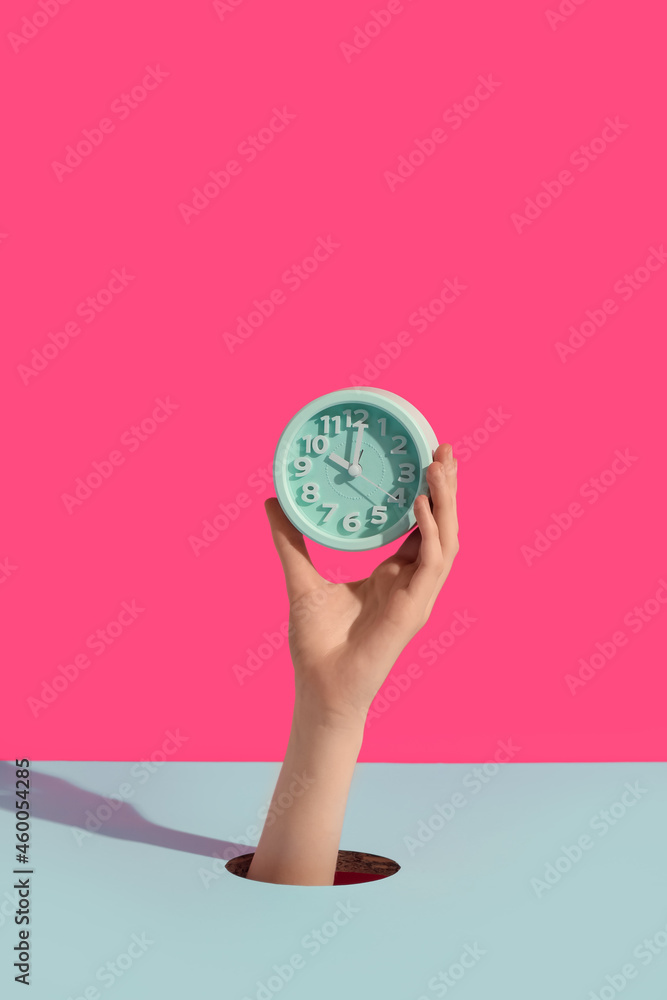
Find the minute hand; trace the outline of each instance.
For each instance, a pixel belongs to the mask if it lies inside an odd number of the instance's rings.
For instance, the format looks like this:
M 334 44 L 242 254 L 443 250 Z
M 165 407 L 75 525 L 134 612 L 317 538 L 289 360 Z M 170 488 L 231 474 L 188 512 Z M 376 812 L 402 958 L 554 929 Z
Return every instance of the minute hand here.
M 361 468 L 359 464 L 360 459 L 361 447 L 365 424 L 362 423 L 358 429 L 355 443 L 354 452 L 351 464 L 354 468 L 356 473 L 360 475 L 361 473 Z

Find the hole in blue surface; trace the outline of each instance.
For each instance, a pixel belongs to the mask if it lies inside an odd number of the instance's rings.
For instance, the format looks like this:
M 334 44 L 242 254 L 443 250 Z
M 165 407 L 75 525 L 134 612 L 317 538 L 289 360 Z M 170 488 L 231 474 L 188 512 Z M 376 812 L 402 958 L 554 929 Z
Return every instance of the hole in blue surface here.
M 400 865 L 391 859 L 384 857 L 364 852 L 346 851 L 339 851 L 336 868 L 336 872 L 333 885 L 340 885 L 353 884 L 373 881 L 389 877 L 399 871 Z M 254 852 L 236 857 L 229 861 L 225 866 L 228 871 L 237 876 L 245 878 L 247 874 Z

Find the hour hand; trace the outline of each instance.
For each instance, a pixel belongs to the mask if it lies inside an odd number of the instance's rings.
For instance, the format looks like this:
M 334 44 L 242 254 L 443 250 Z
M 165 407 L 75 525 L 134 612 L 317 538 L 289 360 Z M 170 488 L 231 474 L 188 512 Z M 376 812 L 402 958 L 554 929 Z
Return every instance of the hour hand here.
M 340 456 L 334 453 L 330 453 L 328 457 L 334 462 L 344 468 L 349 470 L 350 463 L 346 460 Z

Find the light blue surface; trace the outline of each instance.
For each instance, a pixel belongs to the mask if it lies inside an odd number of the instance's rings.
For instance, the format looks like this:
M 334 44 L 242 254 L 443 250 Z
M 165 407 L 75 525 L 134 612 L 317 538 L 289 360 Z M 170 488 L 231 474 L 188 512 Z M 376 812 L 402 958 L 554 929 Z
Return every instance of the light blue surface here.
M 258 883 L 233 876 L 211 858 L 190 851 L 96 834 L 82 837 L 71 824 L 35 818 L 32 825 L 32 985 L 29 992 L 13 982 L 13 947 L 18 941 L 13 919 L 14 815 L 1 809 L 0 968 L 4 995 L 47 1000 L 87 997 L 133 1000 L 192 998 L 319 1000 L 375 998 L 406 1000 L 454 996 L 459 1000 L 609 1000 L 618 994 L 629 1000 L 661 1000 L 667 996 L 667 765 L 658 762 L 617 764 L 506 764 L 492 775 L 474 775 L 472 765 L 360 764 L 355 771 L 341 847 L 389 856 L 403 866 L 395 876 L 371 883 L 337 887 L 288 887 Z M 165 763 L 150 774 L 130 763 L 34 762 L 33 771 L 65 780 L 82 791 L 125 798 L 146 819 L 144 836 L 153 841 L 175 836 L 169 829 L 227 841 L 256 843 L 257 811 L 269 802 L 279 763 Z M 548 890 L 532 882 L 585 834 L 593 846 Z M 33 801 L 48 812 L 53 795 L 61 808 L 82 809 L 84 793 L 59 785 L 49 788 L 35 779 Z M 122 976 L 96 980 L 96 971 L 127 951 L 134 935 L 146 941 Z M 302 958 L 288 983 L 259 989 L 297 953 Z M 470 967 L 457 982 L 433 979 L 457 962 L 466 948 Z M 618 817 L 605 834 L 601 814 L 625 795 L 626 805 L 612 808 Z M 436 805 L 444 809 L 458 792 L 451 820 L 439 820 Z M 621 969 L 631 962 L 636 974 L 621 987 Z M 313 932 L 324 928 L 323 943 L 317 951 Z M 653 940 L 656 954 L 643 949 L 642 940 Z M 419 829 L 426 842 L 414 847 Z

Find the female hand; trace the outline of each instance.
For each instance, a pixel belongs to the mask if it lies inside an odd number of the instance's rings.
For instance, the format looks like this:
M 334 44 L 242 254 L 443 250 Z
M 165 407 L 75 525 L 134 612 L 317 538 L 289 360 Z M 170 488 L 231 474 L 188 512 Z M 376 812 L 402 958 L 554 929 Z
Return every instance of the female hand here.
M 369 706 L 403 648 L 427 621 L 438 594 L 449 573 L 458 550 L 457 487 L 457 464 L 449 444 L 440 444 L 426 473 L 432 502 L 423 494 L 415 499 L 417 525 L 395 553 L 383 560 L 367 578 L 348 583 L 332 583 L 324 579 L 313 566 L 302 534 L 287 518 L 275 497 L 265 501 L 274 543 L 283 567 L 290 604 L 289 644 L 295 671 L 296 704 L 322 724 L 339 727 L 363 725 Z

